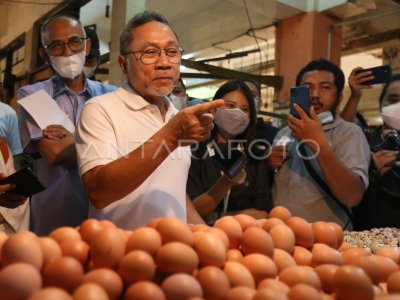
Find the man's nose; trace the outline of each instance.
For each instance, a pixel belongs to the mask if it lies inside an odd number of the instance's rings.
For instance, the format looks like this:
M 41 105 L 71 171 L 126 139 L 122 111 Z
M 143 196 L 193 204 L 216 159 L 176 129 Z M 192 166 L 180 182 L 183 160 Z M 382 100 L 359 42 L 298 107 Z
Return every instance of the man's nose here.
M 319 88 L 315 87 L 310 87 L 310 95 L 311 97 L 315 97 L 318 98 L 320 94 L 319 92 Z
M 70 56 L 76 54 L 76 53 L 71 50 L 68 44 L 65 45 L 65 49 L 63 55 L 64 56 Z

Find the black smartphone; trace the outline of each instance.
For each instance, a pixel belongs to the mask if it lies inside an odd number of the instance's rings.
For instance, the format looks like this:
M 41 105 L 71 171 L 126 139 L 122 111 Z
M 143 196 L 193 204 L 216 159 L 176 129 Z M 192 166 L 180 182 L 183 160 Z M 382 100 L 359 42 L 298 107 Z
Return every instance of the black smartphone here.
M 9 191 L 10 192 L 22 195 L 28 197 L 44 190 L 45 188 L 38 179 L 29 168 L 24 168 L 12 174 L 7 177 L 0 180 L 0 184 L 14 184 L 15 188 Z
M 392 71 L 390 65 L 382 65 L 384 66 L 380 66 L 356 71 L 356 75 L 364 72 L 371 71 L 371 75 L 375 77 L 373 79 L 362 83 L 362 85 L 367 85 L 384 84 L 390 81 L 392 77 Z
M 301 107 L 307 114 L 309 117 L 310 115 L 310 107 L 311 103 L 310 96 L 310 90 L 308 86 L 299 86 L 297 87 L 291 87 L 290 92 L 290 114 L 296 117 L 296 118 L 300 118 L 299 114 L 298 113 L 295 109 L 293 104 L 295 103 Z
M 215 155 L 211 157 L 217 160 L 223 171 L 229 178 L 234 178 L 244 167 L 247 162 L 247 157 L 240 151 L 234 148 L 224 147 L 215 148 Z

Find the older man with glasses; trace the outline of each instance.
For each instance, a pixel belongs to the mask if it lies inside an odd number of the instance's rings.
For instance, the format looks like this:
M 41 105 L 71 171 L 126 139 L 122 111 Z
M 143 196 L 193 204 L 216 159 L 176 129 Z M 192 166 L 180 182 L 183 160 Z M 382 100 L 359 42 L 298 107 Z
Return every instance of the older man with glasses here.
M 172 91 L 174 82 L 178 79 L 182 50 L 176 36 L 165 17 L 155 12 L 146 11 L 137 15 L 130 20 L 121 34 L 119 64 L 128 81 L 117 91 L 93 99 L 85 104 L 77 129 L 77 147 L 79 170 L 91 203 L 89 216 L 112 221 L 122 228 L 133 229 L 147 224 L 150 220 L 161 217 L 176 217 L 191 223 L 203 222 L 186 194 L 186 185 L 190 160 L 190 150 L 188 146 L 195 142 L 209 138 L 213 125 L 213 117 L 209 112 L 225 102 L 219 100 L 178 111 L 166 96 Z
M 31 200 L 31 229 L 38 234 L 43 235 L 58 227 L 65 226 L 77 226 L 88 217 L 88 201 L 86 196 L 77 171 L 75 143 L 73 132 L 70 132 L 60 124 L 54 124 L 41 129 L 27 111 L 20 107 L 21 138 L 23 150 L 34 157 L 34 170 L 41 181 L 48 189 L 33 196 Z M 20 88 L 17 93 L 17 100 L 34 93 L 39 90 L 43 90 L 49 94 L 76 126 L 84 103 L 89 99 L 95 96 L 114 91 L 116 87 L 89 80 L 84 76 L 83 69 L 86 56 L 90 48 L 90 39 L 86 38 L 84 29 L 80 21 L 73 17 L 65 15 L 56 15 L 51 17 L 43 23 L 40 34 L 43 47 L 39 53 L 42 58 L 51 65 L 56 74 L 50 79 Z

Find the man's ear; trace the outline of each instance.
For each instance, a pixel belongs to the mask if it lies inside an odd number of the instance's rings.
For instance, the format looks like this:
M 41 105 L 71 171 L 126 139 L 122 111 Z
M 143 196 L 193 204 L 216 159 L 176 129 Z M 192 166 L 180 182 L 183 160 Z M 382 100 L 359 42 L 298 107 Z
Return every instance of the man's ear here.
M 88 38 L 86 40 L 86 46 L 85 50 L 86 52 L 86 56 L 88 56 L 90 52 L 91 46 L 91 40 L 92 39 Z
M 119 55 L 118 57 L 118 61 L 122 71 L 123 71 L 123 73 L 127 75 L 128 71 L 127 65 L 127 61 L 126 56 L 122 55 Z
M 50 63 L 49 56 L 44 48 L 43 47 L 39 49 L 39 54 L 42 59 L 47 63 Z

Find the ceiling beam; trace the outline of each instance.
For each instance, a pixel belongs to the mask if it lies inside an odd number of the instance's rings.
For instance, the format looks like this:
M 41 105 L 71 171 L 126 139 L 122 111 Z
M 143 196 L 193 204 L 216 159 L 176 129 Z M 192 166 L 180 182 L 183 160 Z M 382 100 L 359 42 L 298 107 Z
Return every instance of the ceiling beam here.
M 232 70 L 211 65 L 192 60 L 182 59 L 181 64 L 188 68 L 195 69 L 201 71 L 205 71 L 214 75 L 220 76 L 227 79 L 232 78 L 238 79 L 245 78 L 251 78 L 263 84 L 277 88 L 281 87 L 283 79 L 282 76 L 260 75 L 256 75 L 248 73 Z
M 389 31 L 372 35 L 358 39 L 343 43 L 342 51 L 346 54 L 349 54 L 357 52 L 361 49 L 365 50 L 370 48 L 374 48 L 378 45 L 392 40 L 400 40 L 400 29 L 397 29 Z

